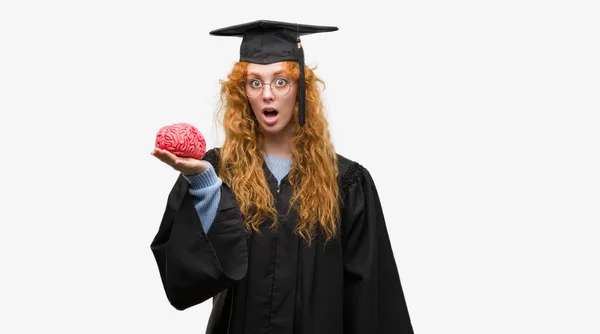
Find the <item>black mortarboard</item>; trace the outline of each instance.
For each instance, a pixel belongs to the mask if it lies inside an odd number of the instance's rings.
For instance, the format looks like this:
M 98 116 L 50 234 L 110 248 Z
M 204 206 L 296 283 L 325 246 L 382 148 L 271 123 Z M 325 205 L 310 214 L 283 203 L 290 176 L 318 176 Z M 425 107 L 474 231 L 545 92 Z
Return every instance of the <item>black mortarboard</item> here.
M 302 126 L 305 122 L 305 96 L 304 71 L 304 54 L 300 39 L 300 36 L 316 33 L 336 31 L 339 28 L 330 26 L 320 26 L 262 20 L 236 25 L 211 31 L 209 35 L 220 36 L 230 36 L 243 37 L 240 49 L 240 61 L 245 61 L 260 64 L 269 64 L 288 60 L 299 62 L 300 72 L 298 95 L 298 110 L 299 124 Z

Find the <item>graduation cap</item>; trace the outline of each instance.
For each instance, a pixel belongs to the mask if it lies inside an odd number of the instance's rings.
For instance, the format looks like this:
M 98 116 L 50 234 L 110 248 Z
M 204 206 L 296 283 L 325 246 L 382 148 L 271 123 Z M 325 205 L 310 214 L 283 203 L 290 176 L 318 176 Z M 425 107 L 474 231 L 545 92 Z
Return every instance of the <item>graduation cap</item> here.
M 338 27 L 328 26 L 320 26 L 264 20 L 259 20 L 252 22 L 246 23 L 223 28 L 211 31 L 209 35 L 220 36 L 230 36 L 243 37 L 240 49 L 240 61 L 243 61 L 260 64 L 267 64 L 285 61 L 294 61 L 298 62 L 300 70 L 298 97 L 298 114 L 300 127 L 305 124 L 305 94 L 304 69 L 304 54 L 300 39 L 300 36 L 317 33 L 337 31 Z

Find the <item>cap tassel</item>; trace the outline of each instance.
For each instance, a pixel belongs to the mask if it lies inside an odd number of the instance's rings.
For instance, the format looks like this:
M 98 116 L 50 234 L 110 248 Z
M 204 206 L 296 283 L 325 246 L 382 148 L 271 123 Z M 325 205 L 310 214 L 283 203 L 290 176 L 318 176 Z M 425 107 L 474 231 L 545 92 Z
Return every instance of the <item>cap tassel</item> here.
M 300 42 L 300 38 L 298 36 L 297 41 L 297 62 L 298 60 L 300 74 L 298 86 L 298 115 L 299 125 L 302 126 L 305 124 L 305 97 L 306 93 L 305 88 L 305 83 L 304 66 L 305 68 L 304 59 L 304 54 L 302 46 Z

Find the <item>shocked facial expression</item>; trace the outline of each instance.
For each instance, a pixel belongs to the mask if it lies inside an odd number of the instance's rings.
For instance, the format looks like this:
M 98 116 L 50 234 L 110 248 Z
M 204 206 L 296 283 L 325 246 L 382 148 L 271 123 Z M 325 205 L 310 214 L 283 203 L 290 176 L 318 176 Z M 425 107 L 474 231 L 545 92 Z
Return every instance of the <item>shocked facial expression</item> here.
M 297 98 L 297 85 L 286 72 L 285 64 L 281 62 L 270 64 L 249 64 L 247 68 L 248 73 L 244 88 L 255 116 L 262 130 L 268 135 L 281 135 L 290 133 L 293 127 L 292 117 Z

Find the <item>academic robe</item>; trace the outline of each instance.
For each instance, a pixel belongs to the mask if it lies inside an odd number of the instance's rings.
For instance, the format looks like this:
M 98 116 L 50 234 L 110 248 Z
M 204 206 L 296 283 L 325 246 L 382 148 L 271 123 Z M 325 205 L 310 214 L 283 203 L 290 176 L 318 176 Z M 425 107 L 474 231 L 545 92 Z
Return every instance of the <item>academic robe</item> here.
M 293 231 L 298 217 L 294 208 L 288 212 L 292 190 L 286 176 L 279 185 L 265 164 L 263 168 L 279 214 L 278 226 L 273 230 L 270 219 L 261 224 L 261 233 L 249 233 L 245 231 L 237 202 L 231 189 L 223 182 L 217 214 L 209 230 L 205 233 L 188 190 L 188 182 L 180 175 L 169 195 L 166 208 L 157 234 L 151 244 L 166 295 L 172 306 L 181 311 L 213 297 L 213 306 L 206 332 L 210 334 L 336 334 L 414 333 L 376 188 L 368 171 L 362 165 L 338 155 L 341 204 L 340 236 L 326 243 L 319 232 L 310 247 Z M 218 149 L 208 151 L 205 157 L 218 171 Z

